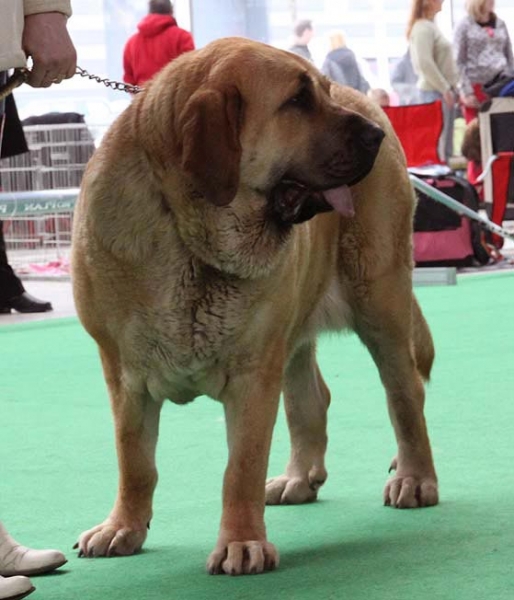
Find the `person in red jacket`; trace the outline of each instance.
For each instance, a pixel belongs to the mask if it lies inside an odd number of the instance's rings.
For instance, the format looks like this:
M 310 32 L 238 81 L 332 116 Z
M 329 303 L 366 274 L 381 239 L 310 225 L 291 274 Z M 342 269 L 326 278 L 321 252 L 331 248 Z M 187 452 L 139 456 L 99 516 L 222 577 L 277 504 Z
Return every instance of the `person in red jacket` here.
M 149 0 L 149 13 L 138 23 L 138 32 L 129 38 L 125 46 L 123 58 L 124 72 L 123 78 L 126 83 L 141 86 L 167 64 L 182 54 L 195 48 L 192 36 L 189 32 L 178 27 L 176 20 L 173 16 L 173 6 L 170 0 Z

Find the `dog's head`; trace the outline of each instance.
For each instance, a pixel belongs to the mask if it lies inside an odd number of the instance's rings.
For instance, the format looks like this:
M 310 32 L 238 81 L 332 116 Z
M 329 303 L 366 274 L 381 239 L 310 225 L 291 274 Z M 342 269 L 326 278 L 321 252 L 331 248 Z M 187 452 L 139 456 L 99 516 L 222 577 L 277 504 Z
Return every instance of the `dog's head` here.
M 461 149 L 462 155 L 468 160 L 480 163 L 481 161 L 481 151 L 480 130 L 478 118 L 475 118 L 468 123 L 465 129 Z
M 146 94 L 162 107 L 169 100 L 163 99 L 163 89 L 171 98 L 174 113 L 172 124 L 175 143 L 174 161 L 179 160 L 183 171 L 190 179 L 193 189 L 214 205 L 225 206 L 231 203 L 239 193 L 257 193 L 266 199 L 269 214 L 278 220 L 290 224 L 305 221 L 318 213 L 334 209 L 348 217 L 354 213 L 348 188 L 363 179 L 372 168 L 384 135 L 378 126 L 354 112 L 343 108 L 330 99 L 330 83 L 315 67 L 293 54 L 241 38 L 227 38 L 211 43 L 203 49 L 184 56 L 162 72 L 150 86 Z

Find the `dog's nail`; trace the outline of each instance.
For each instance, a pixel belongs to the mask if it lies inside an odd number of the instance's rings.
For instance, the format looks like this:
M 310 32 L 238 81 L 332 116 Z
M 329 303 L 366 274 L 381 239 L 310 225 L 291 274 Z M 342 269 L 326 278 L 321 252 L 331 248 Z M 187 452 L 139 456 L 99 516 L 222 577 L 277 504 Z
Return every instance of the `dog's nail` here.
M 147 524 L 147 529 L 150 530 L 150 521 L 148 521 Z
M 81 549 L 80 549 L 78 554 L 78 558 L 81 558 L 85 556 L 85 554 L 83 550 Z
M 77 549 L 79 545 L 77 541 L 73 546 L 73 549 Z

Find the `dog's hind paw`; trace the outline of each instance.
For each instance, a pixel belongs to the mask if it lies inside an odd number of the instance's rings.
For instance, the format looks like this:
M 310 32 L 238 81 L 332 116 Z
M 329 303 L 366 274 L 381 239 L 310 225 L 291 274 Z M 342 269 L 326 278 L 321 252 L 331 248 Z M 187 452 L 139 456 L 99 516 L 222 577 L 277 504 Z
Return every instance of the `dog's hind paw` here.
M 269 479 L 266 483 L 266 504 L 270 505 L 285 504 L 299 504 L 312 502 L 317 499 L 318 490 L 324 482 L 326 477 L 322 479 L 316 480 L 310 478 L 292 477 L 283 475 Z
M 137 553 L 141 548 L 146 538 L 147 532 L 146 526 L 141 529 L 130 528 L 125 526 L 120 525 L 108 519 L 107 521 L 87 531 L 83 532 L 74 547 L 79 549 L 79 557 L 85 557 L 89 558 L 107 556 L 125 556 Z
M 230 575 L 257 574 L 273 570 L 279 565 L 279 555 L 273 544 L 266 541 L 250 541 L 238 542 L 236 541 L 225 544 L 218 544 L 214 550 L 210 555 L 207 562 L 207 569 L 210 574 L 226 574 Z
M 395 475 L 387 481 L 384 491 L 384 505 L 399 508 L 417 508 L 431 506 L 438 504 L 438 487 L 436 479 L 431 477 L 419 478 L 411 476 L 405 476 Z

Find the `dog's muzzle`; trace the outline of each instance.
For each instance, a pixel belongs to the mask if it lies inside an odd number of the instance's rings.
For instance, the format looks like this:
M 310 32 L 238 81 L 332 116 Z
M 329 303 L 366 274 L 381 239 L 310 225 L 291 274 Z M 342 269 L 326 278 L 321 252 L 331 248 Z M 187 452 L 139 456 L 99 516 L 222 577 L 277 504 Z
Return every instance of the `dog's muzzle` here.
M 334 210 L 344 218 L 352 218 L 355 213 L 352 195 L 350 187 L 355 185 L 364 179 L 372 169 L 381 144 L 385 136 L 383 130 L 371 122 L 360 119 L 361 127 L 357 135 L 354 135 L 354 142 L 352 159 L 348 167 L 347 161 L 341 161 L 337 165 L 337 155 L 335 159 L 336 164 L 328 179 L 327 187 L 321 189 L 293 177 L 285 177 L 273 188 L 269 197 L 269 205 L 274 217 L 284 224 L 297 224 L 309 220 L 317 214 Z

